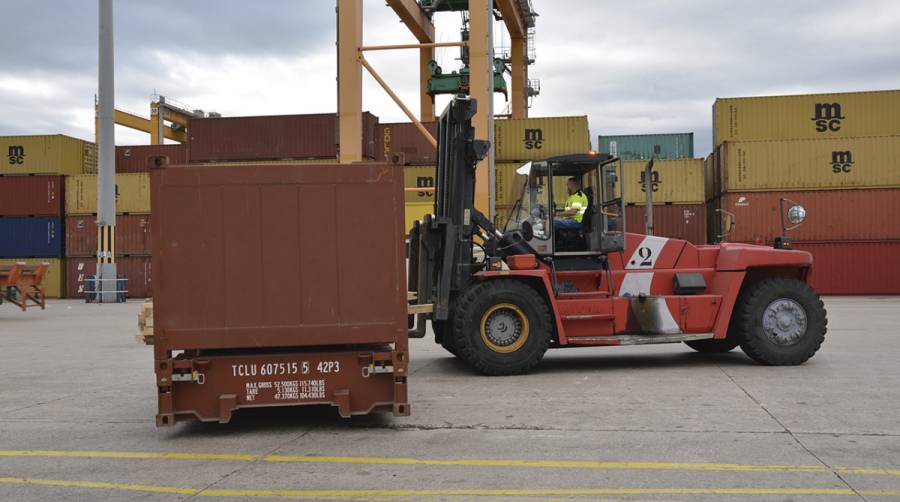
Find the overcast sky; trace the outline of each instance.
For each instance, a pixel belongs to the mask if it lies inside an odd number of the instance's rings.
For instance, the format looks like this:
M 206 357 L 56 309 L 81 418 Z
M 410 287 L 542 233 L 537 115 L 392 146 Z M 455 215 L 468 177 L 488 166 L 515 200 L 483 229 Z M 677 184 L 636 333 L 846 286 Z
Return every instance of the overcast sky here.
M 711 145 L 711 106 L 716 97 L 900 88 L 900 3 L 895 0 L 637 0 L 629 2 L 597 0 L 533 0 L 538 17 L 536 41 L 537 59 L 530 76 L 541 80 L 542 92 L 530 112 L 532 116 L 588 115 L 595 143 L 597 134 L 695 132 L 696 155 L 705 156 Z M 116 42 L 116 106 L 149 117 L 149 101 L 155 92 L 201 109 L 214 110 L 226 116 L 326 112 L 336 110 L 334 0 L 115 0 Z M 93 140 L 93 102 L 97 77 L 97 0 L 4 0 L 4 27 L 0 32 L 0 134 L 64 133 Z M 369 55 L 372 64 L 413 108 L 417 109 L 417 54 L 413 51 Z M 365 43 L 405 43 L 413 40 L 382 0 L 365 0 Z M 365 76 L 364 105 L 384 122 L 404 120 L 404 116 L 372 79 Z M 440 41 L 458 40 L 459 15 L 443 14 L 436 18 Z M 149 136 L 117 127 L 117 144 L 148 144 Z M 457 49 L 442 49 L 437 56 L 444 69 L 455 69 Z M 494 40 L 500 46 L 509 38 L 498 31 Z M 503 96 L 497 95 L 497 110 L 503 106 Z

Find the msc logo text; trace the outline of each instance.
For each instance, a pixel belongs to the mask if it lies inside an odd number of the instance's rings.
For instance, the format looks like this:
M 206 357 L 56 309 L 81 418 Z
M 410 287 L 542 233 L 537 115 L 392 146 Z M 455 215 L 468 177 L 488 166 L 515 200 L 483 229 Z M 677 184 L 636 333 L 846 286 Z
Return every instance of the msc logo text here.
M 25 159 L 25 151 L 23 146 L 19 145 L 13 145 L 8 147 L 8 160 L 10 165 L 23 164 Z
M 426 176 L 418 176 L 416 179 L 416 188 L 434 188 L 435 184 L 434 177 Z M 418 197 L 433 197 L 434 194 L 433 191 L 420 191 L 416 193 Z
M 543 145 L 543 138 L 542 129 L 524 129 L 524 143 L 526 149 L 541 149 Z
M 847 118 L 842 115 L 841 105 L 838 103 L 819 103 L 815 105 L 814 115 L 812 118 L 815 124 L 815 128 L 817 132 L 836 132 L 840 130 L 842 125 L 841 121 Z
M 834 151 L 832 154 L 832 160 L 831 162 L 832 172 L 836 174 L 843 173 L 849 173 L 854 164 L 851 151 Z
M 659 172 L 652 170 L 650 178 L 650 184 L 652 192 L 658 192 L 660 184 L 660 179 Z M 646 171 L 642 171 L 640 176 L 640 180 L 641 190 L 645 193 L 647 189 Z

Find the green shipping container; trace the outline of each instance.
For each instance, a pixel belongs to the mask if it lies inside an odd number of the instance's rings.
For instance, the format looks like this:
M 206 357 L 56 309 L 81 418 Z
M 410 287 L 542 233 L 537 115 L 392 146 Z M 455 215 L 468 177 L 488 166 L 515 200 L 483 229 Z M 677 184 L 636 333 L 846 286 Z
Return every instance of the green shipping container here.
M 694 158 L 694 146 L 693 133 L 675 133 L 673 134 L 648 134 L 626 135 L 611 135 L 598 137 L 598 145 L 600 153 L 609 153 L 625 160 L 673 159 Z

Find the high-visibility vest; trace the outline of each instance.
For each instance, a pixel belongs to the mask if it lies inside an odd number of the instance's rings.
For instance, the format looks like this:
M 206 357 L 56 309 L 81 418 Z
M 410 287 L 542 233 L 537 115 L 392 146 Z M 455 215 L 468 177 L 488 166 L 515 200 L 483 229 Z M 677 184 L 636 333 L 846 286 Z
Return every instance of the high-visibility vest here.
M 587 209 L 588 203 L 588 197 L 580 190 L 573 194 L 572 194 L 567 198 L 565 207 L 566 211 L 574 210 L 576 211 L 575 215 L 569 217 L 580 223 L 582 222 L 583 216 Z

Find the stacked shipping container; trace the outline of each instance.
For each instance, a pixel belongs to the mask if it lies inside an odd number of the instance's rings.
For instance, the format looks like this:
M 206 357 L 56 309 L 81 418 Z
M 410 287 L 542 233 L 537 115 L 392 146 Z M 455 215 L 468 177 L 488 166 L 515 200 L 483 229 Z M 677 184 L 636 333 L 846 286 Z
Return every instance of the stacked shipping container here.
M 648 181 L 645 170 L 647 161 L 639 160 L 624 161 L 624 195 L 626 206 L 626 224 L 629 232 L 647 233 L 646 222 L 646 207 L 647 189 L 652 190 L 653 210 L 653 235 L 687 240 L 695 244 L 703 244 L 707 243 L 706 210 L 703 183 L 703 159 L 683 158 L 685 159 L 656 160 Z
M 675 133 L 671 134 L 647 134 L 625 135 L 614 135 L 598 136 L 598 152 L 607 153 L 625 160 L 675 159 L 691 158 L 694 156 L 693 133 Z
M 560 155 L 583 153 L 590 151 L 591 145 L 588 121 L 587 116 L 565 116 L 561 117 L 539 117 L 519 119 L 495 120 L 494 142 L 495 166 L 494 178 L 496 223 L 502 227 L 510 211 L 522 193 L 525 182 L 525 177 L 514 172 L 524 163 Z M 565 180 L 558 180 L 554 188 L 554 198 L 565 200 Z
M 653 210 L 653 234 L 659 236 L 683 239 L 696 244 L 703 244 L 707 242 L 703 159 L 693 159 L 693 133 L 678 133 L 674 134 L 608 135 L 598 137 L 598 151 L 616 156 L 624 160 L 623 182 L 628 232 L 646 233 L 646 209 L 647 189 L 652 190 Z M 650 158 L 655 160 L 649 181 L 644 170 Z
M 63 259 L 65 248 L 64 210 L 65 206 L 65 176 L 97 171 L 96 146 L 92 143 L 62 135 L 0 136 L 0 151 L 5 156 L 0 165 L 0 264 L 6 265 L 21 261 L 28 263 L 46 262 L 51 265 L 43 283 L 47 298 L 58 298 L 64 294 L 65 263 Z
M 404 165 L 404 184 L 406 188 L 433 188 L 435 184 L 436 149 L 413 123 L 386 123 L 378 125 L 375 137 L 375 161 L 387 161 L 400 160 Z M 424 215 L 433 211 L 434 199 L 434 191 L 406 191 L 405 196 L 405 228 L 408 232 L 414 221 L 421 219 Z M 429 122 L 422 124 L 432 136 L 437 137 L 437 122 Z
M 125 172 L 116 175 L 116 223 L 114 248 L 118 274 L 127 278 L 128 297 L 136 298 L 152 296 L 150 225 L 151 217 L 149 174 L 145 167 L 142 172 Z M 85 278 L 96 274 L 96 255 L 98 243 L 98 232 L 96 223 L 97 183 L 96 175 L 69 176 L 66 180 L 66 296 L 70 298 L 84 298 Z M 121 157 L 124 149 L 129 149 L 133 152 L 136 147 L 117 147 L 117 157 Z M 126 170 L 137 170 L 139 166 L 130 164 L 127 160 L 123 165 Z M 138 152 L 152 150 L 137 147 Z
M 518 197 L 524 184 L 524 178 L 515 174 L 515 169 L 530 160 L 538 160 L 557 155 L 585 152 L 591 149 L 587 117 L 577 116 L 573 117 L 544 117 L 496 120 L 493 145 L 495 160 L 494 184 L 495 190 L 495 212 L 501 219 Z M 405 182 L 407 188 L 434 187 L 436 151 L 413 123 L 388 123 L 379 125 L 376 144 L 376 160 L 390 160 L 394 157 L 401 156 L 406 166 Z M 410 228 L 413 222 L 433 210 L 433 191 L 408 191 L 406 195 L 406 228 Z M 425 128 L 436 137 L 437 131 L 436 123 L 424 123 Z
M 721 217 L 713 212 L 718 208 L 735 214 L 736 227 L 725 239 L 730 241 L 769 244 L 781 233 L 781 198 L 804 205 L 808 209 L 807 221 L 787 235 L 795 239 L 795 248 L 811 251 L 814 256 L 812 283 L 820 292 L 828 294 L 900 294 L 900 278 L 893 272 L 900 269 L 900 225 L 892 220 L 900 206 L 900 91 L 869 92 L 752 98 L 718 99 L 713 107 L 715 152 L 706 160 L 706 189 L 710 199 L 710 229 L 718 235 L 723 233 Z

